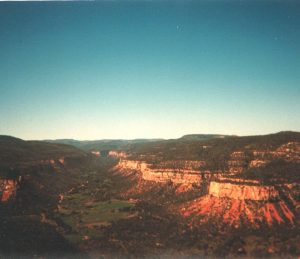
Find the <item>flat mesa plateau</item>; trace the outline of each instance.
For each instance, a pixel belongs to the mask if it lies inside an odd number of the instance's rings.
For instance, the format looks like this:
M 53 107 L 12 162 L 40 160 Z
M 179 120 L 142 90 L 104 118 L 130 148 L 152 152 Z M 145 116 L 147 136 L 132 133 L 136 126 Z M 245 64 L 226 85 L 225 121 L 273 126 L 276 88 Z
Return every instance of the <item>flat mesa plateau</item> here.
M 7 257 L 84 257 L 88 258 L 159 257 L 197 257 L 201 256 L 222 258 L 227 257 L 282 257 L 295 258 L 300 256 L 300 132 L 280 132 L 268 135 L 240 137 L 236 136 L 200 134 L 186 135 L 179 139 L 109 140 L 87 141 L 63 140 L 27 141 L 9 136 L 0 136 L 0 256 Z

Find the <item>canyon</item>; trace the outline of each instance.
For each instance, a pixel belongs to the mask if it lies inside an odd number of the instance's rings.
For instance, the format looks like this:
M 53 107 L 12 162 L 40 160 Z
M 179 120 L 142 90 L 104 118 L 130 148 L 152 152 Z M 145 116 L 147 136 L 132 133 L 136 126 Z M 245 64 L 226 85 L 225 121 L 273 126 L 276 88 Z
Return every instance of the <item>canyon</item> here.
M 201 224 L 213 220 L 239 228 L 246 225 L 255 228 L 265 225 L 271 227 L 275 224 L 289 224 L 293 227 L 296 218 L 299 213 L 300 203 L 294 198 L 298 191 L 291 191 L 287 184 L 275 185 L 263 185 L 257 180 L 237 178 L 229 171 L 228 173 L 192 170 L 188 167 L 185 169 L 181 168 L 176 170 L 169 168 L 155 168 L 143 161 L 120 160 L 116 168 L 122 170 L 132 170 L 136 172 L 143 181 L 150 181 L 158 183 L 165 183 L 169 181 L 178 186 L 179 185 L 180 190 L 186 191 L 191 190 L 191 185 L 198 186 L 197 189 L 202 191 L 202 196 L 194 200 L 183 205 L 180 210 L 183 216 L 190 220 L 191 224 Z M 299 191 L 300 185 L 295 183 L 293 188 Z M 253 161 L 249 163 L 253 168 Z M 262 166 L 259 162 L 257 166 Z
M 201 197 L 184 206 L 181 210 L 183 216 L 193 218 L 193 221 L 200 222 L 194 218 L 203 218 L 199 221 L 207 221 L 213 218 L 221 218 L 223 222 L 239 227 L 245 224 L 249 224 L 256 228 L 260 223 L 265 223 L 269 226 L 276 224 L 288 223 L 293 225 L 300 206 L 299 202 L 296 198 L 299 192 L 300 187 L 300 183 L 294 183 L 295 192 L 288 188 L 288 184 L 285 180 L 279 179 L 271 179 L 277 181 L 277 183 L 264 184 L 259 180 L 251 179 L 244 173 L 249 169 L 262 168 L 266 167 L 276 159 L 281 159 L 285 161 L 294 163 L 296 166 L 300 164 L 300 146 L 299 142 L 289 142 L 280 146 L 274 150 L 265 150 L 261 151 L 255 150 L 239 151 L 235 151 L 230 154 L 226 163 L 228 168 L 224 171 L 218 170 L 210 170 L 205 167 L 206 162 L 202 160 L 196 161 L 183 160 L 159 162 L 155 164 L 140 160 L 128 160 L 129 154 L 120 159 L 117 168 L 122 171 L 134 171 L 141 180 L 159 183 L 164 183 L 171 182 L 179 189 L 183 191 L 190 191 L 193 187 L 201 193 Z
M 296 255 L 300 254 L 297 246 L 300 221 L 300 187 L 299 183 L 300 151 L 300 134 L 283 133 L 272 136 L 252 137 L 226 137 L 204 141 L 178 140 L 154 141 L 144 143 L 128 144 L 117 147 L 106 142 L 104 148 L 95 148 L 95 144 L 83 151 L 66 145 L 29 142 L 13 139 L 10 147 L 5 136 L 4 152 L 0 153 L 0 218 L 2 222 L 1 230 L 5 235 L 0 236 L 0 247 L 10 246 L 16 249 L 14 245 L 19 238 L 25 242 L 24 248 L 28 247 L 28 238 L 46 227 L 51 232 L 44 232 L 45 237 L 52 239 L 55 231 L 58 243 L 70 242 L 77 249 L 91 254 L 112 255 L 117 251 L 121 254 L 129 254 L 140 251 L 140 256 L 160 254 L 165 249 L 173 249 L 177 246 L 183 255 L 191 255 L 191 248 L 198 256 L 203 252 L 210 256 L 223 255 L 246 253 L 252 255 L 247 249 L 252 246 L 253 235 L 261 243 L 265 242 L 261 249 L 254 248 L 254 255 L 265 256 L 286 253 Z M 228 244 L 226 240 L 235 240 L 234 245 Z M 25 227 L 28 234 L 21 235 Z

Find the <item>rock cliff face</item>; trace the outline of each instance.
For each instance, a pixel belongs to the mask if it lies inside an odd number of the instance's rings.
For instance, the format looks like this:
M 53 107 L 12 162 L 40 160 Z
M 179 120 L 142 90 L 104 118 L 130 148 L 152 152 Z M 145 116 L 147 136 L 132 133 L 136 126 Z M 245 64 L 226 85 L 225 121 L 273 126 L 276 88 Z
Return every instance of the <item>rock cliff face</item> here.
M 249 181 L 241 179 L 231 179 L 232 182 L 223 182 L 230 179 L 220 177 L 219 182 L 215 181 L 210 182 L 208 194 L 183 205 L 180 210 L 183 216 L 191 219 L 191 223 L 197 224 L 211 220 L 215 220 L 235 227 L 239 227 L 245 224 L 252 227 L 258 227 L 264 224 L 270 226 L 277 224 L 286 224 L 294 225 L 299 212 L 300 204 L 294 197 L 298 195 L 299 189 L 299 184 L 294 184 L 271 186 L 258 185 L 258 181 L 252 180 Z
M 212 172 L 206 169 L 206 162 L 202 160 L 173 160 L 175 161 L 169 160 L 152 164 L 139 160 L 129 160 L 126 153 L 121 151 L 112 151 L 111 155 L 121 157 L 119 164 L 119 167 L 126 170 L 139 170 L 143 179 L 152 181 L 161 182 L 171 181 L 175 183 L 185 184 L 198 183 L 201 181 L 201 174 L 205 173 L 207 175 Z M 289 142 L 286 144 L 282 145 L 278 148 L 273 150 L 259 150 L 235 151 L 231 153 L 229 159 L 226 161 L 227 165 L 227 169 L 222 172 L 213 172 L 216 176 L 216 173 L 226 175 L 234 175 L 241 174 L 250 168 L 263 167 L 267 166 L 272 161 L 279 158 L 289 162 L 300 163 L 300 146 L 299 142 Z
M 129 160 L 121 159 L 118 164 L 117 167 L 121 168 L 119 169 L 130 170 L 135 170 L 144 171 L 148 166 L 148 164 L 146 162 L 140 161 Z
M 241 151 L 235 151 L 237 152 L 233 152 L 230 156 L 230 159 L 227 161 L 229 173 L 235 174 L 242 173 L 245 169 L 247 164 L 245 161 L 245 157 L 246 159 L 245 153 Z
M 289 142 L 273 149 L 271 145 L 261 145 L 259 150 L 253 149 L 251 145 L 235 151 L 222 161 L 225 166 L 222 172 L 218 171 L 209 171 L 207 166 L 206 161 L 188 161 L 180 160 L 157 162 L 154 164 L 147 163 L 143 161 L 131 161 L 128 157 L 120 160 L 119 167 L 123 170 L 135 170 L 142 180 L 162 183 L 170 181 L 176 184 L 184 191 L 189 190 L 186 186 L 198 186 L 201 191 L 201 197 L 187 203 L 183 203 L 180 209 L 182 215 L 190 219 L 191 224 L 197 224 L 213 220 L 217 223 L 239 227 L 245 224 L 252 227 L 258 227 L 262 225 L 272 226 L 274 225 L 287 224 L 291 225 L 298 224 L 300 212 L 300 187 L 299 183 L 292 183 L 280 175 L 276 180 L 271 172 L 267 171 L 270 181 L 263 181 L 264 175 L 257 175 L 253 178 L 252 172 L 259 173 L 266 172 L 263 170 L 273 170 L 274 166 L 274 161 L 281 161 L 289 163 L 296 168 L 300 162 L 300 142 Z M 154 158 L 146 161 L 161 161 Z M 260 170 L 247 170 L 253 168 L 260 168 Z M 261 184 L 264 182 L 268 182 L 268 184 Z
M 247 200 L 224 198 L 219 198 L 208 195 L 197 199 L 181 207 L 181 212 L 184 217 L 190 218 L 192 224 L 197 224 L 211 220 L 214 220 L 219 223 L 228 224 L 237 228 L 244 224 L 253 227 L 258 227 L 262 224 L 270 226 L 277 224 L 285 224 L 295 225 L 295 212 L 286 202 L 282 200 L 274 202 L 262 202 Z
M 176 184 L 185 184 L 187 185 L 195 183 L 200 183 L 202 179 L 202 176 L 198 173 L 199 174 L 194 173 L 186 172 L 177 173 L 173 171 L 169 170 L 154 171 L 149 169 L 147 170 L 142 171 L 142 177 L 144 180 L 158 182 L 165 182 L 170 181 Z
M 161 183 L 170 181 L 182 187 L 191 186 L 195 183 L 202 191 L 202 196 L 191 202 L 183 204 L 180 210 L 183 216 L 191 219 L 191 224 L 195 223 L 198 224 L 212 220 L 236 227 L 240 227 L 244 224 L 254 227 L 258 227 L 262 225 L 272 226 L 275 224 L 287 224 L 294 225 L 299 213 L 300 205 L 295 197 L 300 195 L 294 189 L 300 192 L 297 184 L 285 186 L 263 185 L 259 180 L 238 178 L 235 173 L 242 173 L 246 167 L 263 167 L 269 160 L 265 158 L 271 155 L 263 155 L 260 153 L 254 155 L 254 160 L 249 161 L 247 164 L 244 152 L 234 152 L 230 157 L 229 164 L 233 169 L 226 172 L 212 172 L 203 170 L 204 162 L 199 161 L 199 163 L 193 162 L 182 161 L 159 163 L 154 166 L 143 161 L 136 161 L 121 159 L 118 165 L 119 169 L 124 170 L 135 171 L 143 180 Z M 278 155 L 291 158 L 296 159 L 297 155 L 287 156 L 285 152 Z M 173 167 L 176 163 L 181 166 Z M 190 188 L 182 188 L 185 191 Z
M 108 152 L 108 156 L 110 156 L 120 158 L 125 158 L 127 157 L 127 153 L 123 151 L 120 151 L 112 150 Z
M 255 168 L 259 167 L 262 167 L 266 165 L 267 163 L 268 162 L 264 160 L 254 159 L 256 160 L 252 160 L 249 165 L 250 168 L 257 167 Z
M 58 159 L 53 159 L 41 160 L 41 161 L 36 163 L 36 164 L 43 165 L 48 165 L 52 167 L 55 171 L 56 172 L 62 172 L 60 171 L 64 168 L 65 164 L 65 159 L 66 158 L 62 157 Z
M 35 175 L 41 172 L 46 174 L 47 171 L 47 176 L 54 174 L 64 174 L 64 175 L 68 173 L 69 168 L 72 168 L 73 164 L 72 158 L 68 158 L 60 157 L 62 158 L 43 159 L 45 160 L 32 161 L 25 163 L 21 166 L 17 168 L 21 175 L 16 179 L 9 176 L 9 175 L 3 178 L 0 177 L 0 202 L 6 202 L 14 198 L 17 194 L 19 188 L 22 184 L 24 180 L 31 179 L 30 175 L 33 171 Z M 35 179 L 35 177 L 31 178 Z
M 0 201 L 2 202 L 6 202 L 15 197 L 16 195 L 17 190 L 18 186 L 18 182 L 17 180 L 9 179 L 0 179 Z
M 193 162 L 189 161 L 177 161 L 177 163 L 181 163 L 183 165 L 187 165 L 187 167 L 182 166 L 178 168 L 177 167 L 173 168 L 161 168 L 163 167 L 160 163 L 157 167 L 142 161 L 120 160 L 118 164 L 118 167 L 123 170 L 136 170 L 140 174 L 142 179 L 148 181 L 160 182 L 161 183 L 170 181 L 176 184 L 181 184 L 190 185 L 194 183 L 198 184 L 206 178 L 210 176 L 210 171 L 205 171 L 201 172 L 198 170 L 192 170 L 195 166 L 199 167 L 203 164 L 201 161 L 197 161 L 198 163 Z M 170 162 L 165 164 L 170 166 Z
M 96 156 L 101 156 L 100 151 L 91 151 L 92 154 Z
M 248 158 L 244 151 L 238 151 L 234 152 L 230 155 L 230 159 L 227 161 L 229 173 L 235 174 L 239 174 L 244 172 L 247 168 L 262 167 L 267 165 L 275 159 L 282 159 L 288 162 L 300 163 L 300 142 L 289 142 L 286 144 L 282 145 L 278 148 L 273 150 L 248 150 Z M 253 158 L 249 162 L 249 157 Z
M 258 201 L 279 200 L 279 193 L 274 186 L 264 186 L 246 185 L 238 183 L 238 184 L 211 181 L 209 188 L 209 194 L 215 197 L 220 198 L 228 198 L 240 200 L 251 200 Z
M 178 172 L 183 171 L 187 171 L 189 170 L 193 172 L 198 172 L 206 165 L 205 161 L 197 160 L 180 160 L 172 161 L 174 160 L 163 161 L 165 162 L 156 163 L 155 165 L 151 165 L 150 163 L 149 167 L 155 169 L 167 169 Z

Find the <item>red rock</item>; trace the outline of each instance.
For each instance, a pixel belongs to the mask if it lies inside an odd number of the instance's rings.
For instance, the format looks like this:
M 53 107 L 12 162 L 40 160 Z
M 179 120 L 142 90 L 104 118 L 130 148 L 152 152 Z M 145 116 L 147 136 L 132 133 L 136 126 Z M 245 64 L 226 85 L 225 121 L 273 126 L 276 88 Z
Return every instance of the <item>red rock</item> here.
M 96 156 L 100 156 L 100 151 L 92 151 L 90 152 Z
M 115 151 L 111 150 L 113 151 L 109 151 L 108 156 L 116 157 L 121 158 L 126 158 L 128 156 L 126 152 L 122 151 Z
M 2 185 L 3 190 L 1 200 L 1 202 L 6 202 L 10 200 L 10 199 L 16 195 L 17 186 L 17 182 L 16 180 L 8 179 L 4 179 L 6 180 L 1 180 L 3 181 Z
M 58 161 L 59 161 L 63 166 L 65 162 L 64 158 L 60 158 Z
M 209 189 L 209 194 L 215 197 L 226 198 L 236 199 L 241 200 L 253 200 L 260 201 L 274 199 L 278 199 L 279 195 L 278 191 L 273 187 L 275 186 L 264 186 L 248 185 L 238 184 L 219 182 L 212 181 L 210 184 Z

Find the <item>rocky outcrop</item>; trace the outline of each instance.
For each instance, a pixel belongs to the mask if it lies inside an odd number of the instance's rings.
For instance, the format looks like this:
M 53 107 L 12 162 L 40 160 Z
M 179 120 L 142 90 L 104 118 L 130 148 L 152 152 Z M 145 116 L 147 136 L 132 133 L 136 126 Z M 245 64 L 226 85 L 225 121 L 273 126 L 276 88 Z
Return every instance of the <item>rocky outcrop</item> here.
M 2 202 L 6 202 L 10 200 L 11 199 L 16 196 L 16 194 L 18 186 L 18 181 L 13 179 L 0 179 L 0 201 Z
M 176 184 L 184 184 L 189 185 L 194 184 L 198 184 L 210 177 L 211 173 L 209 171 L 191 170 L 195 166 L 199 167 L 199 166 L 203 165 L 202 161 L 198 161 L 196 164 L 195 161 L 181 161 L 180 163 L 183 165 L 187 165 L 187 169 L 183 167 L 175 168 L 157 168 L 157 167 L 142 161 L 124 160 L 121 159 L 118 164 L 118 169 L 129 170 L 134 170 L 138 171 L 142 179 L 148 181 L 160 182 L 161 183 L 170 181 Z M 163 167 L 160 163 L 158 167 Z
M 236 151 L 232 153 L 230 157 L 233 159 L 245 159 L 246 155 L 245 157 L 245 152 L 241 151 Z
M 200 183 L 202 179 L 202 177 L 200 173 L 196 173 L 184 172 L 179 173 L 169 170 L 153 171 L 149 169 L 142 171 L 142 177 L 144 180 L 158 182 L 165 182 L 170 181 L 176 184 L 187 184 Z
M 63 169 L 65 165 L 65 160 L 64 158 L 60 158 L 58 159 L 52 159 L 46 160 L 42 160 L 40 164 L 43 165 L 48 165 L 52 167 L 56 173 L 58 173 L 62 172 Z
M 268 164 L 277 160 L 296 163 L 300 162 L 300 147 L 299 142 L 290 142 L 277 148 L 272 148 L 272 146 L 262 146 L 267 150 L 254 150 L 252 145 L 246 146 L 244 151 L 238 151 L 232 152 L 228 158 L 221 161 L 219 168 L 223 168 L 223 172 L 210 171 L 206 168 L 218 168 L 208 159 L 205 161 L 171 161 L 159 159 L 139 158 L 148 161 L 160 161 L 153 164 L 147 163 L 143 161 L 137 161 L 121 159 L 119 163 L 119 168 L 127 170 L 135 170 L 142 180 L 162 183 L 170 181 L 176 184 L 176 188 L 182 192 L 189 190 L 188 186 L 199 188 L 201 197 L 187 203 L 183 203 L 180 209 L 182 215 L 191 219 L 191 222 L 197 224 L 213 220 L 235 227 L 245 226 L 244 223 L 249 226 L 257 227 L 261 224 L 271 226 L 278 224 L 287 224 L 294 225 L 299 222 L 300 206 L 299 198 L 300 192 L 300 188 L 299 184 L 288 184 L 283 180 L 277 179 L 277 181 L 263 181 L 269 185 L 262 185 L 262 178 L 250 174 L 254 172 L 258 174 L 268 168 Z M 247 170 L 251 168 L 263 168 L 260 170 Z M 147 182 L 139 181 L 145 184 Z
M 226 176 L 219 175 L 217 179 L 218 179 L 219 182 L 226 182 L 239 183 L 245 185 L 258 185 L 261 183 L 257 180 L 251 179 L 233 178 L 229 177 L 231 176 L 224 177 Z
M 236 151 L 231 154 L 230 158 L 227 162 L 228 168 L 228 172 L 232 174 L 240 174 L 244 172 L 248 168 L 252 168 L 263 167 L 265 166 L 275 159 L 282 159 L 288 162 L 300 163 L 300 142 L 289 142 L 283 145 L 282 145 L 276 149 L 272 150 L 249 150 L 247 155 L 242 151 Z
M 131 170 L 135 170 L 144 171 L 147 167 L 148 169 L 148 164 L 146 162 L 140 161 L 129 160 L 121 159 L 118 164 L 117 167 L 120 169 Z
M 215 197 L 220 198 L 228 198 L 240 200 L 251 200 L 258 201 L 279 200 L 279 193 L 274 186 L 266 186 L 248 185 L 244 185 L 239 183 L 235 184 L 233 183 L 219 182 L 211 181 L 209 188 L 209 194 Z
M 291 162 L 295 162 L 300 163 L 300 143 L 298 142 L 289 142 L 287 143 L 282 145 L 276 149 L 274 150 L 254 150 L 253 152 L 253 156 L 257 159 L 263 161 L 268 162 L 273 159 L 277 159 L 280 158 L 285 160 L 286 161 Z
M 213 220 L 232 226 L 237 227 L 248 225 L 256 228 L 262 225 L 287 224 L 294 225 L 298 220 L 300 205 L 298 201 L 300 190 L 299 186 L 290 185 L 286 186 L 282 183 L 274 185 L 262 185 L 259 180 L 249 179 L 245 179 L 236 175 L 237 173 L 242 174 L 247 168 L 256 167 L 263 167 L 272 160 L 272 157 L 297 160 L 297 147 L 292 148 L 290 144 L 288 148 L 281 146 L 279 151 L 268 151 L 262 154 L 258 151 L 245 155 L 245 153 L 240 151 L 232 153 L 229 160 L 227 161 L 228 171 L 220 172 L 216 172 L 204 171 L 205 164 L 202 160 L 197 163 L 194 161 L 165 161 L 154 165 L 141 161 L 137 161 L 121 159 L 119 163 L 119 168 L 131 171 L 134 169 L 143 180 L 161 183 L 170 181 L 178 185 L 181 193 L 189 190 L 188 186 L 198 186 L 202 196 L 190 202 L 182 204 L 180 210 L 183 216 L 190 219 L 191 224 L 195 223 L 197 224 Z M 250 160 L 247 156 L 250 154 Z
M 101 156 L 100 151 L 91 151 L 92 154 L 96 156 Z
M 60 158 L 59 160 L 58 158 L 58 162 L 62 165 L 66 164 L 65 163 L 65 159 L 64 158 Z
M 177 172 L 184 171 L 189 171 L 187 170 L 198 172 L 206 165 L 205 161 L 199 160 L 170 160 L 158 163 L 157 163 L 154 165 L 149 165 L 150 168 L 155 169 L 167 169 L 172 170 Z
M 65 164 L 65 159 L 66 158 L 62 157 L 57 159 L 52 159 L 42 160 L 37 163 L 34 164 L 47 165 L 51 165 L 53 167 L 57 167 L 64 166 Z
M 108 152 L 108 156 L 120 158 L 126 158 L 128 156 L 126 152 L 122 151 L 120 151 L 112 150 Z
M 229 173 L 234 174 L 238 174 L 242 173 L 245 169 L 247 165 L 246 160 L 245 162 L 246 157 L 244 152 L 242 151 L 235 151 L 237 152 L 233 152 L 230 156 L 230 158 L 227 162 L 228 168 Z
M 19 166 L 15 171 L 20 175 L 15 179 L 11 178 L 9 171 L 6 176 L 2 176 L 3 178 L 0 177 L 0 202 L 6 202 L 10 200 L 16 196 L 18 191 L 19 187 L 21 187 L 23 182 L 31 178 L 31 173 L 34 172 L 36 173 L 41 172 L 50 172 L 56 174 L 63 174 L 68 172 L 69 168 L 72 168 L 72 162 L 69 161 L 70 158 L 60 157 L 61 158 L 56 158 L 46 159 L 34 161 L 30 161 Z
M 256 159 L 254 160 L 252 160 L 249 165 L 250 168 L 256 168 L 265 166 L 269 161 Z
M 201 173 L 209 173 L 209 170 L 205 169 L 206 165 L 206 162 L 202 160 L 169 160 L 152 164 L 139 160 L 132 160 L 124 159 L 128 155 L 123 151 L 110 151 L 111 155 L 121 158 L 119 163 L 119 167 L 128 170 L 139 170 L 143 179 L 158 182 L 172 181 L 178 183 L 185 183 L 190 184 L 191 182 L 198 183 L 201 178 Z M 251 150 L 251 147 L 245 151 L 236 151 L 232 152 L 229 158 L 226 162 L 227 166 L 221 174 L 237 175 L 241 174 L 250 168 L 264 167 L 273 160 L 280 158 L 290 162 L 300 162 L 300 142 L 290 142 L 285 144 L 274 150 Z M 152 161 L 148 156 L 146 161 Z
M 192 223 L 200 224 L 211 220 L 215 220 L 235 227 L 239 227 L 244 224 L 254 227 L 259 227 L 262 223 L 270 226 L 277 224 L 289 224 L 294 225 L 297 213 L 297 208 L 300 204 L 293 196 L 297 195 L 297 191 L 291 192 L 291 190 L 299 190 L 299 185 L 284 185 L 274 186 L 258 185 L 259 181 L 253 180 L 234 179 L 220 177 L 218 181 L 211 181 L 209 187 L 208 195 L 201 197 L 183 205 L 180 210 L 183 216 L 190 218 Z
M 201 224 L 213 220 L 219 223 L 235 227 L 237 228 L 245 225 L 256 228 L 264 224 L 270 226 L 277 224 L 287 224 L 294 225 L 296 216 L 293 210 L 289 207 L 287 203 L 282 200 L 273 202 L 267 202 L 225 198 L 219 198 L 208 195 L 194 200 L 182 206 L 180 210 L 183 216 L 190 219 L 191 224 Z

